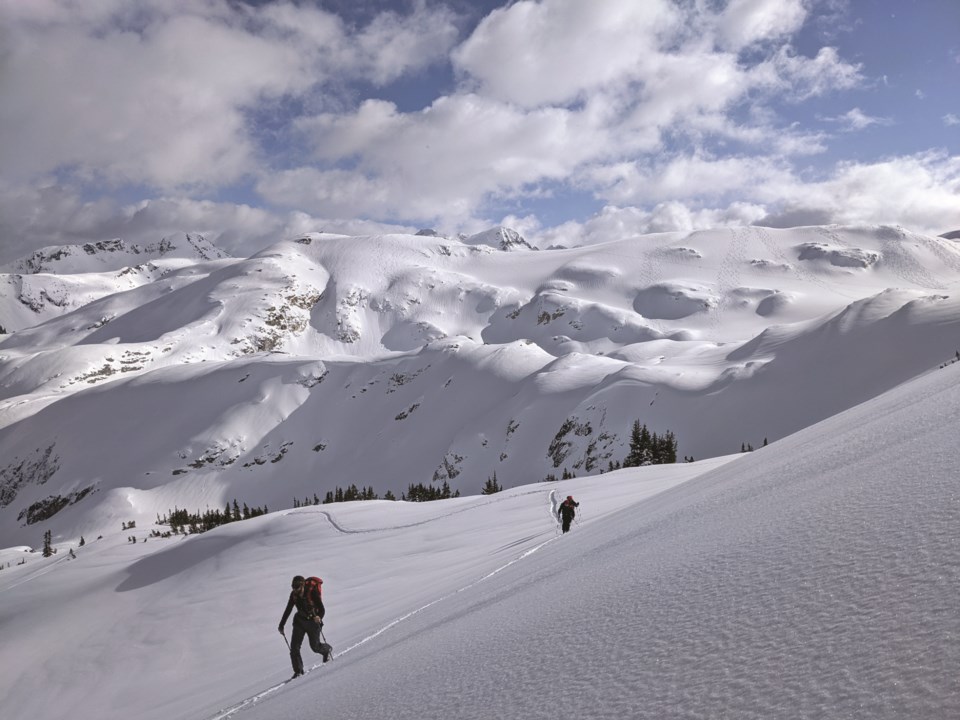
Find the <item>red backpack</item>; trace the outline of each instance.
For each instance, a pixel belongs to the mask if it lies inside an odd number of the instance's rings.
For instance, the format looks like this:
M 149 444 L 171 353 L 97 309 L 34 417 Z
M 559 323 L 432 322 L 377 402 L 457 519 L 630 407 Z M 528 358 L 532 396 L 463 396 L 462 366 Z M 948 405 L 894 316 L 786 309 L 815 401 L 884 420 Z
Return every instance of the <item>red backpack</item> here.
M 319 598 L 322 602 L 322 588 L 323 580 L 318 577 L 309 577 L 305 579 L 304 586 L 305 591 L 304 596 L 311 605 L 315 605 L 314 597 Z

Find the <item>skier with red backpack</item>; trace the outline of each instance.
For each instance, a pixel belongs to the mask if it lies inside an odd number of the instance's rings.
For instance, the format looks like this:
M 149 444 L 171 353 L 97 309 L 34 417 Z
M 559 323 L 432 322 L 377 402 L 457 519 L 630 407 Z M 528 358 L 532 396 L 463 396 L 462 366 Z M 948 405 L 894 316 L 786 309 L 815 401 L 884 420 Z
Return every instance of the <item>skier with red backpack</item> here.
M 300 650 L 304 637 L 308 638 L 311 649 L 316 653 L 321 654 L 325 663 L 329 661 L 332 655 L 332 646 L 320 640 L 325 610 L 322 598 L 322 579 L 315 577 L 305 578 L 299 575 L 293 578 L 288 602 L 277 630 L 286 638 L 283 627 L 295 606 L 297 611 L 293 618 L 291 639 L 289 643 L 290 655 L 295 678 L 305 673 Z

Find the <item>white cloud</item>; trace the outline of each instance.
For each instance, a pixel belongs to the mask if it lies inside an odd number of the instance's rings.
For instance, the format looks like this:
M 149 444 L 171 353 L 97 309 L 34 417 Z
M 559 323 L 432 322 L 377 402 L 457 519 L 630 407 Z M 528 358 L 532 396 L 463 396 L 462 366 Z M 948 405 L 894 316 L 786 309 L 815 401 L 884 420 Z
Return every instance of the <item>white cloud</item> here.
M 615 205 L 647 204 L 694 197 L 718 199 L 733 194 L 747 193 L 756 196 L 759 188 L 781 187 L 790 183 L 792 176 L 790 169 L 780 162 L 768 157 L 727 157 L 715 158 L 696 155 L 681 155 L 659 163 L 623 163 L 592 168 L 588 175 L 598 196 Z
M 783 215 L 810 211 L 819 222 L 832 222 L 846 224 L 898 224 L 923 232 L 937 234 L 960 226 L 960 156 L 952 156 L 939 152 L 927 152 L 914 155 L 898 157 L 871 163 L 844 163 L 838 166 L 830 177 L 817 182 L 793 181 L 793 189 L 783 188 L 780 209 L 773 212 L 767 222 L 777 224 Z
M 825 135 L 785 126 L 775 115 L 761 112 L 765 101 L 785 94 L 793 101 L 860 83 L 859 67 L 844 63 L 830 47 L 809 58 L 770 43 L 802 25 L 806 12 L 801 3 L 740 2 L 727 8 L 731 15 L 710 13 L 702 5 L 682 6 L 660 2 L 611 2 L 600 12 L 581 4 L 548 0 L 537 3 L 524 0 L 492 12 L 452 55 L 464 81 L 459 93 L 439 98 L 423 111 L 401 113 L 392 102 L 364 100 L 355 112 L 327 112 L 299 119 L 296 126 L 308 137 L 318 164 L 263 177 L 257 187 L 272 202 L 323 214 L 364 213 L 375 216 L 466 222 L 491 197 L 536 193 L 540 185 L 560 180 L 576 184 L 593 167 L 661 151 L 666 133 L 702 145 L 718 138 L 787 155 L 823 152 Z M 754 19 L 739 30 L 737 43 L 764 45 L 749 63 L 714 44 L 721 25 L 741 15 Z M 729 112 L 749 101 L 750 113 L 734 122 Z
M 325 114 L 301 121 L 300 128 L 310 136 L 318 159 L 330 163 L 352 160 L 355 170 L 301 168 L 282 172 L 263 178 L 257 188 L 274 203 L 304 207 L 323 214 L 367 212 L 380 217 L 467 219 L 489 193 L 523 193 L 527 184 L 567 178 L 585 160 L 608 153 L 611 141 L 609 130 L 597 123 L 591 112 L 549 108 L 524 112 L 517 107 L 476 95 L 460 95 L 442 98 L 420 113 L 399 113 L 391 103 L 367 100 L 353 115 Z
M 763 206 L 739 202 L 732 203 L 725 207 L 695 209 L 684 203 L 676 200 L 656 204 L 650 211 L 634 207 L 606 206 L 598 213 L 584 222 L 571 221 L 555 227 L 539 230 L 532 228 L 528 230 L 528 239 L 532 238 L 541 249 L 556 245 L 569 247 L 594 244 L 622 238 L 658 232 L 686 232 L 723 226 L 739 226 L 753 224 L 768 214 Z
M 858 131 L 866 128 L 872 125 L 889 125 L 893 122 L 888 118 L 877 117 L 868 115 L 861 111 L 859 108 L 855 107 L 842 115 L 830 118 L 826 118 L 826 120 L 840 124 L 845 131 Z
M 802 0 L 731 0 L 719 16 L 718 33 L 722 46 L 736 51 L 752 44 L 782 37 L 793 33 L 800 29 L 807 16 L 807 10 Z
M 813 58 L 797 55 L 792 47 L 784 45 L 771 58 L 758 65 L 752 72 L 758 78 L 758 85 L 763 85 L 776 92 L 783 93 L 786 98 L 796 101 L 801 101 L 833 91 L 855 88 L 863 82 L 860 66 L 844 62 L 835 48 L 829 47 L 821 48 Z
M 821 179 L 805 179 L 787 164 L 765 157 L 714 158 L 698 156 L 677 156 L 666 162 L 646 165 L 630 163 L 594 168 L 589 175 L 598 196 L 619 207 L 656 205 L 670 210 L 660 212 L 665 219 L 659 226 L 642 211 L 643 227 L 703 227 L 694 221 L 687 223 L 676 202 L 687 208 L 709 208 L 709 203 L 722 203 L 733 197 L 754 213 L 762 208 L 763 224 L 781 225 L 838 223 L 843 224 L 900 224 L 922 232 L 937 234 L 960 225 L 960 158 L 936 151 L 866 163 L 842 163 Z M 730 224 L 730 220 L 708 209 L 706 217 L 720 224 Z
M 222 203 L 171 196 L 122 206 L 110 200 L 84 201 L 77 192 L 56 184 L 24 188 L 6 188 L 0 195 L 0 264 L 21 257 L 41 246 L 82 243 L 120 237 L 131 243 L 147 244 L 177 232 L 199 232 L 230 253 L 243 256 L 251 254 L 268 244 L 309 231 L 321 230 L 351 234 L 410 231 L 411 227 L 352 220 L 347 221 L 313 216 L 300 212 L 279 213 L 242 204 Z
M 492 12 L 457 48 L 456 18 L 441 4 L 415 0 L 406 14 L 384 13 L 355 28 L 313 3 L 204 0 L 193 3 L 51 0 L 8 2 L 3 7 L 7 46 L 0 82 L 0 161 L 7 189 L 0 202 L 3 237 L 97 238 L 214 227 L 222 222 L 226 237 L 253 244 L 295 225 L 334 227 L 329 218 L 361 218 L 475 228 L 500 198 L 546 197 L 556 185 L 592 192 L 633 227 L 690 229 L 705 223 L 742 223 L 795 211 L 866 222 L 899 208 L 912 218 L 932 213 L 926 228 L 950 217 L 941 182 L 952 182 L 947 160 L 921 155 L 895 161 L 926 194 L 913 193 L 887 179 L 880 164 L 841 167 L 826 179 L 803 180 L 790 159 L 826 151 L 829 136 L 786 121 L 782 105 L 862 86 L 862 69 L 826 46 L 812 56 L 799 55 L 791 42 L 817 9 L 838 3 L 797 0 L 667 1 L 606 0 L 603 7 L 569 0 L 519 0 Z M 421 110 L 405 112 L 386 99 L 354 100 L 355 81 L 382 86 L 437 62 L 450 62 L 459 85 Z M 105 193 L 123 183 L 159 188 L 160 197 L 142 206 L 82 201 L 73 189 L 29 190 L 54 183 L 37 179 L 55 173 Z M 197 199 L 243 179 L 282 213 Z M 831 119 L 852 130 L 887 122 L 855 108 Z M 858 198 L 856 177 L 883 198 L 874 204 Z M 512 218 L 533 231 L 536 217 Z M 32 208 L 32 218 L 16 207 L 16 197 Z M 266 155 L 266 148 L 280 146 L 280 160 Z M 886 192 L 903 194 L 887 203 Z
M 457 33 L 447 12 L 429 13 L 421 3 L 410 16 L 383 15 L 352 36 L 337 17 L 312 8 L 287 3 L 271 4 L 259 9 L 219 0 L 196 3 L 77 3 L 66 0 L 48 0 L 37 5 L 16 2 L 7 15 L 5 67 L 0 79 L 0 133 L 4 138 L 0 158 L 6 176 L 28 179 L 63 166 L 112 183 L 143 183 L 163 189 L 228 184 L 252 171 L 258 163 L 258 150 L 246 112 L 283 97 L 309 98 L 319 85 L 360 78 L 381 84 L 436 60 L 447 52 Z
M 665 0 L 606 0 L 601 9 L 589 3 L 521 0 L 491 13 L 453 54 L 454 65 L 478 86 L 478 92 L 525 107 L 570 103 L 586 93 L 641 75 L 647 58 L 682 28 L 682 17 L 673 5 Z
M 428 8 L 424 0 L 417 0 L 413 14 L 399 15 L 393 12 L 383 12 L 360 32 L 356 40 L 361 66 L 368 68 L 364 73 L 375 84 L 385 84 L 410 72 L 424 67 L 445 57 L 458 38 L 458 31 L 453 21 L 453 16 L 441 6 Z
M 950 126 L 960 125 L 960 119 L 957 115 L 952 113 L 948 113 L 942 118 L 945 125 Z

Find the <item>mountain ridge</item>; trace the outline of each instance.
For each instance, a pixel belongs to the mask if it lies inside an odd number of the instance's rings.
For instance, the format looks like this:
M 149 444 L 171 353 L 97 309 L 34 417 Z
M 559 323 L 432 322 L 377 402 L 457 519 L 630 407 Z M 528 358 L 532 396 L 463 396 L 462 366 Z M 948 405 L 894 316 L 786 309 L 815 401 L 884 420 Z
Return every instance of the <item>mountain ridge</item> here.
M 174 506 L 219 506 L 232 499 L 276 508 L 353 483 L 400 495 L 412 483 L 449 483 L 454 490 L 475 493 L 493 473 L 506 488 L 561 474 L 596 474 L 625 458 L 631 423 L 638 418 L 656 432 L 675 432 L 680 456 L 713 457 L 780 438 L 868 399 L 952 358 L 958 346 L 960 253 L 952 242 L 887 227 L 826 227 L 779 230 L 745 228 L 624 238 L 586 247 L 520 252 L 436 236 L 393 235 L 357 237 L 312 233 L 277 243 L 249 257 L 175 263 L 154 280 L 100 298 L 0 340 L 0 527 L 0 544 L 35 530 L 21 520 L 32 505 L 90 491 L 42 523 L 69 538 L 124 517 L 149 518 Z

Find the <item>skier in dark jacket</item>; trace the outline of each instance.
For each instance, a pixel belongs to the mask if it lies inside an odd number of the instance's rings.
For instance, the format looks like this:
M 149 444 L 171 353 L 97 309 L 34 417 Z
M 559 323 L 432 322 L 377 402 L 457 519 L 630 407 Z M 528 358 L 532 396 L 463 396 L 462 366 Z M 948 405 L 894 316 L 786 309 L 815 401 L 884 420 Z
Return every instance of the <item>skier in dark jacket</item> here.
M 293 628 L 290 643 L 290 656 L 295 677 L 303 675 L 304 668 L 300 650 L 305 635 L 307 636 L 311 649 L 316 653 L 323 655 L 324 663 L 330 659 L 331 647 L 327 644 L 321 642 L 320 637 L 325 611 L 319 587 L 311 583 L 309 589 L 304 577 L 298 575 L 293 578 L 290 596 L 278 628 L 280 633 L 284 635 L 284 626 L 293 608 L 297 610 L 292 623 Z
M 579 503 L 575 501 L 572 496 L 568 496 L 560 505 L 558 509 L 558 517 L 562 524 L 562 529 L 563 533 L 567 533 L 575 516 L 576 508 L 579 507 Z

